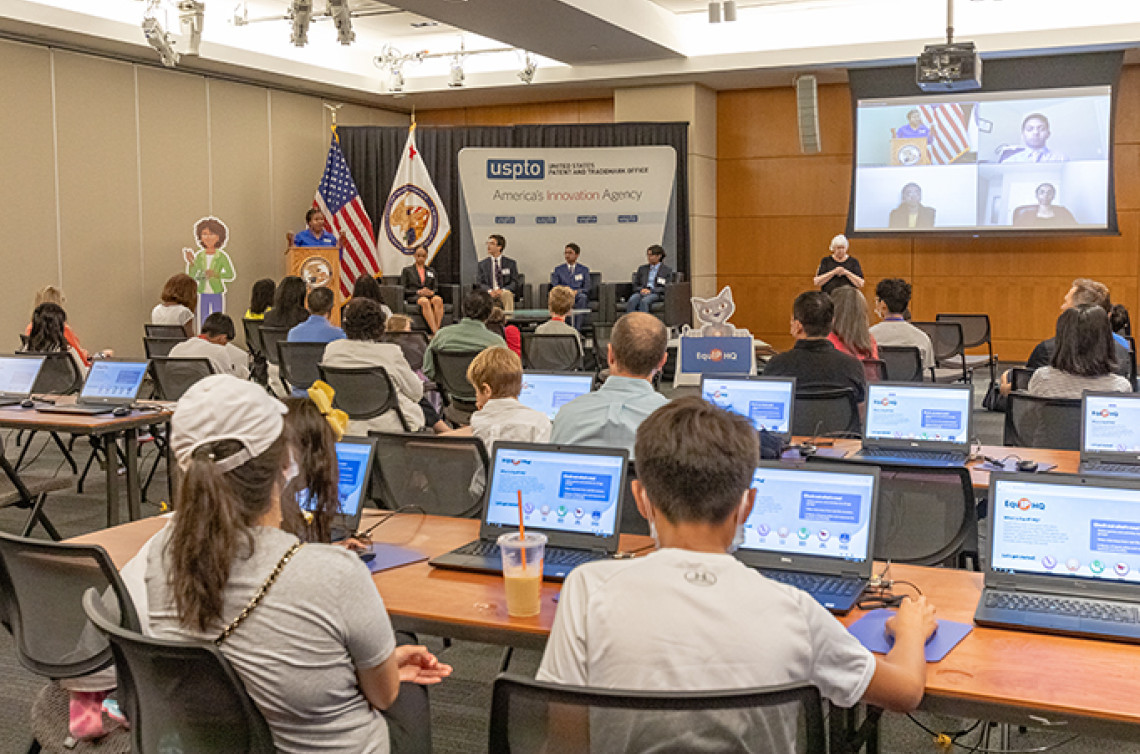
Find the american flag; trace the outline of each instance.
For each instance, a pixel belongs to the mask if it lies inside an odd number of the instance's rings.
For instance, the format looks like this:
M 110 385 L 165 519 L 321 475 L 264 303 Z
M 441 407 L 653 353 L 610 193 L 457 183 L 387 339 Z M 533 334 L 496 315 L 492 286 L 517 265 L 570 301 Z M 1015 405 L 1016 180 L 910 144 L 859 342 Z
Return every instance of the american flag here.
M 372 224 L 366 212 L 334 133 L 328 155 L 325 170 L 318 187 L 313 206 L 320 209 L 329 225 L 338 236 L 345 239 L 345 244 L 340 254 L 341 268 L 340 286 L 342 295 L 348 297 L 357 278 L 362 275 L 376 275 L 379 270 L 377 249 L 375 244 Z
M 921 105 L 919 108 L 923 121 L 931 130 L 930 149 L 932 164 L 949 164 L 970 149 L 968 115 L 963 106 L 956 104 Z

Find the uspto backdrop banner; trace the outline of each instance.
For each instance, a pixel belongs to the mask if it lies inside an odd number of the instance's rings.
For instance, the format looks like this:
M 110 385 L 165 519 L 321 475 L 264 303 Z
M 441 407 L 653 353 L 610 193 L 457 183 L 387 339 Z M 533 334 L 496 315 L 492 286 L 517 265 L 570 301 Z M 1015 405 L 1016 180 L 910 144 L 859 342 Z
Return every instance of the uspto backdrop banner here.
M 548 283 L 551 271 L 562 262 L 565 244 L 575 242 L 582 248 L 581 262 L 608 282 L 627 282 L 638 265 L 646 263 L 645 248 L 663 241 L 675 176 L 676 152 L 670 145 L 637 147 L 511 149 L 466 148 L 459 152 L 459 174 L 468 220 L 478 257 L 485 256 L 484 242 L 490 234 L 502 234 L 507 240 L 505 255 L 515 259 L 529 284 Z M 675 249 L 667 248 L 666 264 L 676 270 Z

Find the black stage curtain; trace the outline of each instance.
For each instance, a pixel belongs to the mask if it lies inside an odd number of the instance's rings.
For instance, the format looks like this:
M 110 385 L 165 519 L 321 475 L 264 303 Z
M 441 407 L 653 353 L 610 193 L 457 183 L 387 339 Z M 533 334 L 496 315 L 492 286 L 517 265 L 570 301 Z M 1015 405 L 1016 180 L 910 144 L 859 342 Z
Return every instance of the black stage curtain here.
M 676 150 L 676 227 L 677 247 L 674 255 L 678 271 L 689 273 L 689 234 L 687 164 L 688 123 L 622 123 L 614 124 L 523 125 L 498 127 L 416 127 L 416 143 L 451 221 L 452 233 L 433 263 L 443 282 L 460 283 L 459 232 L 461 207 L 458 170 L 458 152 L 465 147 L 606 147 L 668 145 Z M 365 207 L 377 231 L 408 133 L 405 127 L 342 127 L 337 128 L 341 147 Z

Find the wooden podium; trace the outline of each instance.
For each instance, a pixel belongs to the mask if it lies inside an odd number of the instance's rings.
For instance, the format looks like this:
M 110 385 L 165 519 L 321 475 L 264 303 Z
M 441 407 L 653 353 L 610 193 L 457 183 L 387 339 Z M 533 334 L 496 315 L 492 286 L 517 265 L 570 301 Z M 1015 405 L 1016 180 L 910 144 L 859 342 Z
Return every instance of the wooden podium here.
M 344 300 L 341 294 L 339 248 L 335 247 L 319 246 L 300 247 L 290 246 L 287 250 L 287 274 L 296 276 L 304 280 L 308 289 L 316 287 L 328 287 L 335 293 L 335 304 L 330 320 L 335 324 L 339 324 L 340 316 L 340 307 Z
M 890 140 L 890 147 L 891 165 L 900 166 L 927 165 L 931 164 L 927 141 L 926 137 L 908 138 L 901 138 L 895 137 Z

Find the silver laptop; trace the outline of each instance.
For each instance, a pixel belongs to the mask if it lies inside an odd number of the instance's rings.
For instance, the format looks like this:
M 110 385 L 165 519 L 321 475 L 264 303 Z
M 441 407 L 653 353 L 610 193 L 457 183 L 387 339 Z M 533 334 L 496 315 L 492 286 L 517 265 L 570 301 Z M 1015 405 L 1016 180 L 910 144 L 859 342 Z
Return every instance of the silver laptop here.
M 0 407 L 15 405 L 30 397 L 37 378 L 45 360 L 44 356 L 28 355 L 0 356 Z
M 336 453 L 338 465 L 338 483 L 339 509 L 332 523 L 332 540 L 336 541 L 348 538 L 358 531 L 373 465 L 375 441 L 368 438 L 346 437 L 336 443 Z M 317 503 L 306 488 L 298 493 L 297 501 L 302 510 L 312 511 Z
M 1080 473 L 1132 476 L 1140 477 L 1140 394 L 1087 392 L 1082 395 Z
M 525 371 L 523 376 L 522 387 L 518 400 L 524 405 L 545 414 L 549 419 L 553 420 L 561 406 L 593 390 L 594 377 L 593 373 L 577 372 L 555 372 Z
M 991 511 L 988 520 L 988 549 L 985 554 L 984 587 L 975 615 L 975 623 L 985 625 L 1140 642 L 1140 480 L 1091 476 L 1053 474 L 1032 477 L 1002 472 L 990 474 Z
M 862 449 L 853 456 L 857 458 L 890 463 L 935 466 L 963 466 L 969 458 L 971 439 L 973 393 L 972 386 L 882 382 L 868 384 Z
M 762 462 L 755 472 L 752 486 L 758 490 L 753 511 L 745 523 L 744 542 L 736 552 L 736 558 L 772 579 L 804 590 L 830 611 L 841 614 L 848 612 L 859 598 L 873 572 L 873 548 L 879 485 L 879 468 L 870 464 L 812 464 L 806 467 L 793 467 L 773 462 Z
M 109 413 L 119 407 L 130 407 L 136 399 L 147 371 L 149 362 L 143 361 L 96 360 L 92 364 L 76 403 L 71 404 L 41 407 L 36 409 L 43 413 L 79 414 L 94 415 Z
M 517 532 L 519 525 L 519 490 L 522 494 L 525 530 L 544 533 L 548 539 L 545 550 L 544 579 L 563 580 L 573 568 L 586 562 L 610 558 L 618 551 L 621 509 L 628 457 L 627 450 L 506 442 L 495 442 L 479 539 L 429 561 L 431 565 L 443 568 L 501 574 L 501 557 L 496 539 L 503 533 Z
M 786 443 L 792 438 L 792 415 L 796 383 L 794 377 L 782 377 L 744 376 L 722 377 L 711 375 L 701 375 L 701 395 L 706 401 L 750 419 L 758 431 L 767 431 Z

